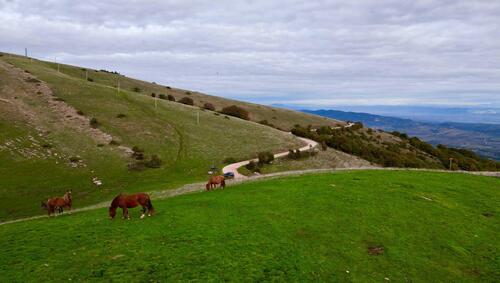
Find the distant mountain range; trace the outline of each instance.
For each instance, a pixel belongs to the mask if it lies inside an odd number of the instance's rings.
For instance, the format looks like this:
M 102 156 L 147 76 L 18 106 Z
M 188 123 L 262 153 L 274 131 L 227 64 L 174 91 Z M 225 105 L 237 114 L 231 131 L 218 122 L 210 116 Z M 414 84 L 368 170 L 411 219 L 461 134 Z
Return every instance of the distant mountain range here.
M 380 129 L 387 131 L 397 131 L 406 133 L 411 136 L 416 136 L 434 145 L 441 144 L 456 147 L 469 149 L 479 154 L 496 160 L 500 160 L 500 124 L 468 123 L 442 122 L 444 123 L 422 122 L 408 119 L 370 114 L 357 112 L 350 112 L 335 110 L 302 110 L 304 112 L 341 120 L 358 121 L 369 127 Z

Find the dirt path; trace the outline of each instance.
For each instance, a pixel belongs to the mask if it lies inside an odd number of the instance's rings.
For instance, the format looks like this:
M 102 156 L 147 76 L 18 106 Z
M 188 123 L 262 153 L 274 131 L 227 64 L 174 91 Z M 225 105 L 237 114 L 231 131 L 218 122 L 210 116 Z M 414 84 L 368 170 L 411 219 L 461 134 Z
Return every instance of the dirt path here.
M 257 159 L 250 159 L 252 160 L 247 160 L 227 165 L 222 170 L 223 174 L 230 172 L 233 172 L 235 176 L 235 179 L 244 179 L 248 178 L 248 177 L 239 173 L 238 170 L 241 167 L 246 165 L 252 161 L 256 162 L 259 160 Z M 318 145 L 318 143 L 312 140 L 306 138 L 298 137 L 301 140 L 307 144 L 298 150 L 302 152 L 311 149 Z M 288 155 L 288 151 L 284 152 L 280 153 L 274 154 L 274 158 L 277 159 L 277 158 L 281 158 Z

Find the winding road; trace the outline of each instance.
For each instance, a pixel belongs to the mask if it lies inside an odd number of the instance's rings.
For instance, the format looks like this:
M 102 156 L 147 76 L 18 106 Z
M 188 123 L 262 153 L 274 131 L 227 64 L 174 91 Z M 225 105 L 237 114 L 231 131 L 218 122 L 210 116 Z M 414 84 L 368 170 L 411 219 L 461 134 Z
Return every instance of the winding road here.
M 248 164 L 252 161 L 256 162 L 259 160 L 257 158 L 230 164 L 222 168 L 223 175 L 230 172 L 234 173 L 234 179 L 244 179 L 248 178 L 248 177 L 239 173 L 238 169 Z M 309 139 L 301 137 L 296 137 L 307 144 L 298 150 L 301 152 L 310 150 L 318 145 L 316 141 Z M 278 153 L 273 155 L 275 159 L 287 156 L 289 151 Z M 348 128 L 353 126 L 355 123 L 350 122 L 344 126 L 332 127 L 332 129 Z M 291 133 L 288 134 L 292 135 Z

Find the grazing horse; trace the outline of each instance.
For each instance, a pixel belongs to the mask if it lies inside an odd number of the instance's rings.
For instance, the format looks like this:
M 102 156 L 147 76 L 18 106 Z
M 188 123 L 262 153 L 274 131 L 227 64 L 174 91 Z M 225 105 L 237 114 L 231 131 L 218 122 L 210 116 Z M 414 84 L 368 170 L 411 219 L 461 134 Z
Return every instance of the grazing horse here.
M 147 209 L 148 216 L 151 216 L 154 212 L 150 197 L 147 193 L 138 193 L 130 195 L 125 195 L 121 194 L 115 197 L 112 202 L 109 208 L 109 213 L 111 220 L 115 217 L 117 207 L 122 208 L 123 214 L 122 218 L 130 219 L 130 216 L 128 212 L 128 208 L 134 208 L 141 204 L 142 208 L 142 214 L 140 218 L 144 218 Z
M 213 188 L 217 187 L 217 185 L 220 185 L 221 188 L 225 188 L 225 180 L 224 176 L 218 175 L 219 176 L 214 176 L 210 177 L 210 178 L 206 185 L 206 190 L 208 191 Z
M 63 197 L 59 197 L 51 198 L 46 201 L 41 203 L 41 207 L 47 209 L 48 213 L 49 216 L 57 210 L 59 213 L 63 213 L 63 208 L 66 207 L 71 211 L 72 207 L 72 196 L 71 191 L 67 191 L 64 195 Z

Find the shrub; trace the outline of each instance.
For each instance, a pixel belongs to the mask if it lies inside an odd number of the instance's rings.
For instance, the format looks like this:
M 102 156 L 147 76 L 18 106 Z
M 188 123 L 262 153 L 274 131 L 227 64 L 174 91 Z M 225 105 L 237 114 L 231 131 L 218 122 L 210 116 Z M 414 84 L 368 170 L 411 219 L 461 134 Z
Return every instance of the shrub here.
M 215 108 L 213 104 L 206 102 L 208 103 L 204 103 L 203 108 L 211 111 L 215 111 Z
M 132 157 L 136 159 L 137 160 L 143 160 L 144 158 L 144 150 L 138 147 L 139 146 L 135 146 L 132 148 L 133 154 L 132 152 Z
M 118 118 L 122 118 L 126 117 L 126 114 L 120 113 L 121 114 L 117 114 L 116 117 Z
M 159 94 L 159 98 L 164 100 L 168 98 L 167 97 L 165 94 Z
M 185 93 L 186 95 L 190 95 L 193 94 L 189 91 L 186 91 Z
M 165 86 L 166 89 L 171 89 L 171 87 L 169 86 Z
M 145 166 L 149 168 L 160 168 L 162 164 L 162 160 L 156 155 L 152 155 L 149 160 L 145 163 Z
M 139 92 L 137 93 L 141 92 L 141 89 L 138 87 L 134 87 L 133 90 L 135 92 Z
M 96 118 L 94 117 L 92 117 L 89 122 L 89 123 L 92 128 L 96 128 L 100 125 Z
M 194 105 L 194 103 L 193 99 L 192 99 L 188 97 L 184 97 L 178 101 L 180 102 L 180 103 L 188 105 L 192 105 L 190 106 Z
M 261 164 L 269 164 L 274 160 L 274 156 L 271 152 L 267 151 L 266 152 L 262 152 L 258 153 L 258 163 Z
M 221 112 L 221 113 L 232 116 L 240 118 L 245 120 L 249 120 L 249 112 L 245 109 L 235 105 L 231 105 L 233 106 L 224 107 Z
M 64 102 L 65 100 L 64 99 L 59 97 L 56 97 L 52 99 L 55 101 L 59 101 Z
M 76 114 L 77 113 L 79 115 L 83 116 L 84 114 L 84 112 L 80 110 L 77 110 Z
M 116 146 L 120 145 L 120 142 L 119 142 L 115 140 L 111 140 L 109 143 L 109 145 Z
M 175 97 L 173 95 L 169 94 L 168 93 L 167 98 L 169 101 L 175 101 Z
M 46 143 L 41 146 L 44 148 L 50 148 L 54 147 L 50 144 Z
M 93 82 L 95 81 L 91 78 L 87 78 L 87 81 L 92 82 Z
M 155 93 L 151 93 L 152 98 L 153 97 L 156 97 L 156 94 Z M 161 95 L 160 93 L 160 97 L 161 99 Z
M 250 161 L 246 166 L 245 164 L 245 168 L 252 172 L 260 172 L 260 170 L 259 166 L 256 162 L 252 160 L 253 161 Z

